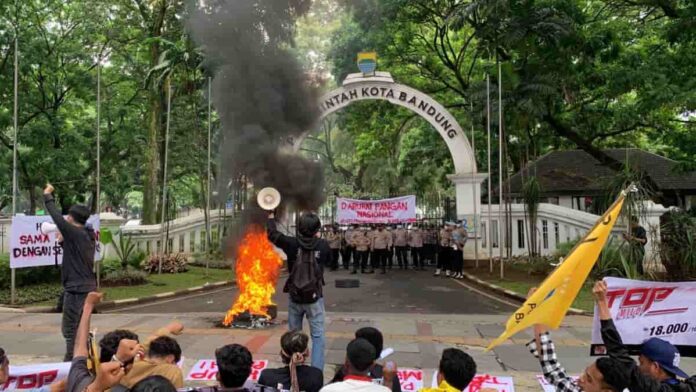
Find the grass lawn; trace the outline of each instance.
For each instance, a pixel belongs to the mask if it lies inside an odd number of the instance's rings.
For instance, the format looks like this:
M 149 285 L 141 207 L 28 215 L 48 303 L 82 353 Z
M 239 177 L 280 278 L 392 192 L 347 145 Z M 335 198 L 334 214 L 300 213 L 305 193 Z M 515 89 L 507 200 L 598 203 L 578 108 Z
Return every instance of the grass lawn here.
M 175 274 L 149 275 L 147 284 L 134 286 L 108 287 L 103 287 L 102 290 L 105 294 L 105 300 L 114 300 L 141 297 L 199 286 L 210 283 L 234 279 L 231 269 L 218 269 L 210 268 L 207 277 L 204 267 L 189 266 L 189 270 L 185 273 Z M 56 300 L 61 291 L 60 283 L 51 283 L 22 287 L 18 287 L 18 304 L 26 306 L 52 306 L 56 304 Z M 0 291 L 0 303 L 9 304 L 10 289 Z
M 513 291 L 524 296 L 525 296 L 531 287 L 536 286 L 541 283 L 541 278 L 537 283 L 524 281 L 513 281 L 505 279 L 501 281 L 500 279 L 484 279 L 489 282 Z M 572 307 L 583 310 L 592 312 L 594 308 L 594 300 L 592 294 L 592 285 L 586 283 L 581 289 L 572 306 Z
M 189 270 L 185 273 L 175 274 L 150 275 L 148 279 L 150 282 L 144 285 L 119 287 L 106 287 L 101 290 L 105 293 L 105 300 L 113 300 L 142 297 L 166 292 L 175 291 L 221 281 L 230 280 L 234 278 L 231 270 L 209 269 L 209 274 L 206 276 L 204 267 L 199 267 L 189 266 Z
M 513 291 L 525 297 L 531 287 L 539 286 L 545 277 L 545 275 L 541 275 L 531 274 L 522 267 L 512 264 L 505 267 L 505 278 L 501 280 L 499 276 L 498 267 L 497 263 L 494 263 L 493 273 L 489 272 L 488 263 L 481 264 L 479 268 L 475 268 L 470 262 L 465 271 L 474 275 L 480 279 L 499 286 Z M 594 301 L 592 295 L 592 287 L 595 282 L 589 279 L 581 289 L 572 306 L 572 307 L 583 310 L 592 312 L 594 308 Z

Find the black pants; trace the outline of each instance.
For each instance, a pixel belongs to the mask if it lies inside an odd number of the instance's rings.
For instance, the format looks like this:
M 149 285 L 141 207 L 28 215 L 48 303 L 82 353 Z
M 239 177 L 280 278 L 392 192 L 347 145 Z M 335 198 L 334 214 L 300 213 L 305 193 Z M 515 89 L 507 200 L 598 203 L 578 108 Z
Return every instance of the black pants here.
M 452 263 L 452 268 L 453 272 L 458 273 L 464 272 L 463 271 L 463 251 L 461 250 L 453 250 L 451 251 Z
M 389 255 L 389 250 L 387 249 L 375 249 L 373 252 L 374 257 L 375 261 L 373 262 L 373 266 L 380 267 L 381 267 L 383 272 L 385 272 L 387 267 Z
M 390 248 L 385 250 L 385 257 L 388 262 L 388 265 L 391 270 L 393 263 L 395 251 L 393 246 Z
M 403 268 L 408 267 L 407 247 L 405 246 L 396 246 L 395 249 L 399 267 Z
M 369 255 L 369 251 L 356 251 L 356 255 L 355 255 L 353 267 L 353 271 L 357 271 L 359 266 L 362 273 L 363 272 L 364 272 L 368 265 Z
M 419 269 L 424 267 L 424 261 L 423 248 L 421 247 L 412 247 L 411 249 L 411 253 L 413 261 L 414 267 Z
M 351 260 L 355 254 L 355 248 L 351 246 L 347 246 L 342 249 L 342 262 L 344 269 L 348 269 L 351 262 Z
M 73 293 L 65 291 L 63 299 L 62 328 L 62 333 L 66 343 L 66 353 L 64 359 L 65 363 L 72 361 L 73 353 L 75 342 L 75 337 L 87 295 L 87 293 Z
M 435 262 L 435 244 L 424 244 L 423 253 L 424 259 L 431 263 L 431 264 Z
M 439 249 L 437 268 L 444 270 L 451 270 L 451 253 L 452 249 L 450 247 L 446 247 L 440 246 L 440 251 Z

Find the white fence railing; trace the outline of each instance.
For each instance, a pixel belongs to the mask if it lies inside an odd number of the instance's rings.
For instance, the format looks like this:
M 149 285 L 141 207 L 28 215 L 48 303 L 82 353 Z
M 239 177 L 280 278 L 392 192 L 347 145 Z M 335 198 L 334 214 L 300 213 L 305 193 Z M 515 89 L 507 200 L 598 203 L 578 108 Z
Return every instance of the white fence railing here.
M 553 255 L 559 244 L 581 238 L 595 223 L 600 216 L 593 214 L 548 203 L 540 203 L 535 229 L 537 234 L 537 248 L 542 255 Z M 498 205 L 492 205 L 492 249 L 493 257 L 497 257 L 500 253 L 501 239 L 506 240 L 507 247 L 511 247 L 513 257 L 528 254 L 530 224 L 523 204 L 510 204 L 507 216 L 503 210 L 503 221 L 502 232 L 498 235 Z M 648 233 L 648 242 L 646 246 L 646 261 L 659 261 L 659 251 L 656 243 L 660 237 L 659 217 L 670 209 L 651 203 L 647 203 L 640 223 Z M 483 210 L 478 234 L 479 242 L 479 258 L 488 258 L 488 221 L 487 206 L 483 206 Z M 623 218 L 613 228 L 612 235 L 615 241 L 621 240 L 620 234 L 627 231 L 627 222 Z M 465 251 L 465 258 L 474 258 L 474 243 L 470 240 Z M 508 227 L 509 238 L 505 236 L 505 227 Z M 507 254 L 503 248 L 503 255 Z

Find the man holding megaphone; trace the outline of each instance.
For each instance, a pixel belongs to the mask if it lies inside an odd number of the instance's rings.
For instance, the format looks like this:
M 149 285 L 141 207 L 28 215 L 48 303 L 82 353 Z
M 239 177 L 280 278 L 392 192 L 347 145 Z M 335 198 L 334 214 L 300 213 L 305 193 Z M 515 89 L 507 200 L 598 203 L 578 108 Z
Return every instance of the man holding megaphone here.
M 66 352 L 64 361 L 72 361 L 75 335 L 84 303 L 88 293 L 96 290 L 96 278 L 93 271 L 96 242 L 96 233 L 87 222 L 91 212 L 85 205 L 73 205 L 69 210 L 68 215 L 65 219 L 56 206 L 53 195 L 54 187 L 48 183 L 44 191 L 44 197 L 45 207 L 52 219 L 63 240 L 63 257 L 61 278 L 64 292 L 63 296 L 62 333 L 66 342 Z M 45 229 L 42 225 L 42 230 L 50 230 L 49 225 Z

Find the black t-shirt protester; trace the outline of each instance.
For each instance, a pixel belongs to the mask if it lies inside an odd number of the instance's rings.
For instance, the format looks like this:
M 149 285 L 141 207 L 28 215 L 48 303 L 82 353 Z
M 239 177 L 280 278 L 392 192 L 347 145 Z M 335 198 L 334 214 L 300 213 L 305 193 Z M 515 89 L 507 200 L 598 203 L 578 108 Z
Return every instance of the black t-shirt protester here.
M 74 225 L 67 222 L 56 206 L 52 194 L 45 194 L 44 197 L 46 208 L 60 232 L 63 238 L 62 284 L 65 291 L 73 293 L 86 293 L 96 290 L 96 278 L 93 272 L 96 241 L 96 235 L 91 226 L 87 225 L 80 227 Z
M 300 390 L 301 392 L 318 392 L 323 386 L 323 374 L 321 370 L 307 365 L 302 365 L 296 367 Z M 291 379 L 290 370 L 287 366 L 283 368 L 271 369 L 263 370 L 258 380 L 258 384 L 278 389 L 284 391 L 291 390 Z

